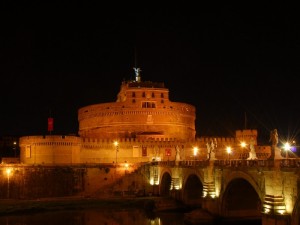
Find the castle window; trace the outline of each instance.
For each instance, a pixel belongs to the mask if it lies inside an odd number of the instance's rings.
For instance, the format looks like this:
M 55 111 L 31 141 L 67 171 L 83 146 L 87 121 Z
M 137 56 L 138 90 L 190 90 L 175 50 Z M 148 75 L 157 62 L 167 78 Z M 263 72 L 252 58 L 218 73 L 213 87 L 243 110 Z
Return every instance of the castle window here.
M 152 98 L 156 97 L 155 96 L 155 95 L 152 91 Z
M 142 97 L 145 97 L 146 96 L 144 91 L 142 94 Z
M 136 97 L 135 94 L 135 92 L 133 92 L 132 95 L 132 97 Z
M 142 102 L 142 108 L 156 108 L 156 106 L 155 102 Z
M 132 103 L 135 103 L 136 102 L 135 99 L 132 99 Z
M 161 98 L 164 98 L 164 94 L 162 92 L 161 94 Z

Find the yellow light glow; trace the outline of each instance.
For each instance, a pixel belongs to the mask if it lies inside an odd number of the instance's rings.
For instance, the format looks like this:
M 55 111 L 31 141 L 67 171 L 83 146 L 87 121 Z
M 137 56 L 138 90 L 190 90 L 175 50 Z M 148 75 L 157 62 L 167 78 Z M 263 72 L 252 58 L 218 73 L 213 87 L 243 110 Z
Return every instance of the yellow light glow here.
M 282 215 L 283 214 L 285 213 L 285 210 L 278 210 L 277 212 Z
M 7 176 L 9 176 L 10 175 L 12 170 L 10 169 L 12 168 L 7 168 L 6 171 Z
M 241 142 L 241 146 L 242 148 L 246 147 L 246 143 L 245 142 Z
M 174 186 L 175 191 L 176 190 L 179 190 L 180 189 L 179 185 L 178 185 Z
M 198 152 L 198 147 L 194 147 L 193 150 L 193 155 L 196 156 Z
M 230 154 L 232 150 L 231 151 L 231 147 L 227 147 L 226 150 L 228 154 Z
M 264 212 L 267 213 L 271 212 L 270 211 L 270 209 L 266 208 L 265 208 Z
M 118 141 L 115 141 L 114 144 L 116 146 L 118 146 L 119 142 L 118 144 Z
M 291 148 L 290 144 L 288 142 L 284 144 L 284 149 L 285 151 L 289 151 Z
M 152 177 L 150 180 L 150 185 L 154 185 L 154 179 Z

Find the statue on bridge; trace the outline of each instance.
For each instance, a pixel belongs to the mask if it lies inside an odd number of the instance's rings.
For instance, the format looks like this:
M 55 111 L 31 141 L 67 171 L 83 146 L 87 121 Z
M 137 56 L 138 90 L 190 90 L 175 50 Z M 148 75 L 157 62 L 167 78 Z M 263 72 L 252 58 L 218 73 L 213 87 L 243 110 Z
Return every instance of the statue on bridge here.
M 253 137 L 250 138 L 249 149 L 250 147 L 249 158 L 248 156 L 247 160 L 252 160 L 250 159 L 254 160 L 257 159 L 257 158 L 254 145 L 255 145 L 255 141 Z
M 270 134 L 270 138 L 269 142 L 271 142 L 272 146 L 277 146 L 278 142 L 278 134 L 277 129 L 273 129 L 275 130 L 271 130 Z
M 277 147 L 277 146 L 279 142 L 277 129 L 275 129 L 270 131 L 270 137 L 269 142 L 271 142 L 271 159 L 282 159 L 280 148 Z
M 206 143 L 207 149 L 207 159 L 209 160 L 213 160 L 217 159 L 215 157 L 215 148 L 217 147 L 217 143 L 216 139 L 212 139 L 212 138 Z

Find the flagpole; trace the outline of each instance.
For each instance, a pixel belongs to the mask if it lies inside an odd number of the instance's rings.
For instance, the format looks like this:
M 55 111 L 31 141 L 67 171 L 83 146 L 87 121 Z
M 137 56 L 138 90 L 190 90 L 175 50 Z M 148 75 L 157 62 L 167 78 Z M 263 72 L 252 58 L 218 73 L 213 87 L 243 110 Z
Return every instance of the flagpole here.
M 245 131 L 247 128 L 247 119 L 246 112 L 244 113 L 245 121 Z

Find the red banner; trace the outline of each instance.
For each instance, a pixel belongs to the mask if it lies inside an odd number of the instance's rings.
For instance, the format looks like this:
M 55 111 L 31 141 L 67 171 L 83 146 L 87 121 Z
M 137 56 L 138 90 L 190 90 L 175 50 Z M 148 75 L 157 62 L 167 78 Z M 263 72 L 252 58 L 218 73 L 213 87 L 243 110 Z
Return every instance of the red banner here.
M 48 118 L 48 129 L 49 133 L 51 131 L 53 131 L 54 126 L 53 121 L 54 123 L 53 118 L 49 117 L 51 118 Z
M 165 149 L 165 155 L 167 156 L 171 156 L 171 149 Z
M 142 147 L 142 156 L 147 156 L 147 147 Z

